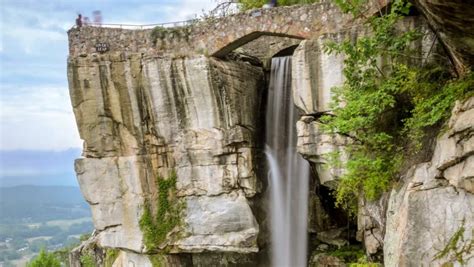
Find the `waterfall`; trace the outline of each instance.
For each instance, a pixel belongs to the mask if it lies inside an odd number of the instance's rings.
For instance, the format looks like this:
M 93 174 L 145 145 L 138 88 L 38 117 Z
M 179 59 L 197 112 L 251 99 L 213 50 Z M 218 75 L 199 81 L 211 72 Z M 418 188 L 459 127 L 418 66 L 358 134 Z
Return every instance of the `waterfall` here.
M 272 256 L 272 266 L 285 267 L 307 266 L 307 220 L 309 165 L 296 151 L 296 126 L 297 116 L 296 109 L 293 103 L 291 88 L 291 56 L 286 57 L 277 57 L 272 59 L 270 81 L 267 103 L 266 118 L 266 144 L 265 153 L 269 164 L 269 182 L 270 200 Z

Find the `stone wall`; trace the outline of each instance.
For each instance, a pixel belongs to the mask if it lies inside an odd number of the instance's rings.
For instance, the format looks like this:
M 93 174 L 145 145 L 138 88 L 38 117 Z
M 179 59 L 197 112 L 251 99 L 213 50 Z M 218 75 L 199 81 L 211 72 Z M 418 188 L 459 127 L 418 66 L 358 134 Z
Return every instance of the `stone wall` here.
M 200 21 L 188 26 L 172 28 L 164 28 L 157 33 L 158 38 L 153 41 L 151 35 L 152 29 L 140 30 L 132 30 L 85 26 L 81 28 L 74 28 L 69 31 L 69 55 L 73 57 L 95 53 L 95 47 L 97 43 L 108 43 L 112 52 L 129 52 L 146 53 L 158 55 L 189 56 L 198 54 L 203 55 L 211 55 L 221 57 L 233 50 L 263 35 L 271 35 L 304 39 L 309 39 L 323 34 L 334 33 L 357 26 L 361 21 L 355 20 L 349 15 L 343 14 L 330 0 L 310 5 L 297 5 L 277 8 L 252 10 L 221 18 L 212 18 Z M 389 0 L 373 0 L 368 2 L 365 13 L 370 14 L 375 13 L 377 9 L 385 6 Z
M 293 47 L 298 46 L 303 40 L 296 38 L 264 35 L 234 50 L 234 52 L 241 54 L 248 55 L 256 58 L 260 60 L 265 69 L 271 69 L 271 58 L 283 50 Z

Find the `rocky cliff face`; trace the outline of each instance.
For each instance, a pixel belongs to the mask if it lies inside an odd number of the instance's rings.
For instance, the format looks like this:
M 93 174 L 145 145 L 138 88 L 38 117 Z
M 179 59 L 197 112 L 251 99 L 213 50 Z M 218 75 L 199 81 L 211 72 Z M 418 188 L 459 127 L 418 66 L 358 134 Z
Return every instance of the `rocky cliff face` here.
M 471 70 L 474 65 L 474 32 L 472 28 L 474 21 L 474 4 L 472 1 L 454 0 L 450 1 L 436 0 L 416 0 L 415 2 L 418 8 L 428 20 L 431 26 L 439 38 L 442 40 L 447 52 L 451 55 L 451 62 L 457 68 L 458 73 L 463 74 Z
M 470 244 L 474 238 L 472 230 L 474 226 L 474 183 L 473 179 L 474 169 L 474 141 L 473 137 L 474 127 L 474 97 L 457 103 L 450 118 L 447 131 L 437 138 L 435 151 L 430 161 L 415 165 L 403 176 L 400 187 L 392 190 L 388 204 L 386 233 L 384 240 L 384 257 L 386 266 L 414 266 L 420 263 L 428 263 L 440 266 L 455 259 L 454 252 L 462 251 L 462 247 Z M 444 256 L 438 258 L 437 255 L 449 245 L 457 232 L 463 240 Z M 466 260 L 465 266 L 474 265 L 474 258 L 466 256 L 473 250 L 469 249 L 462 254 Z
M 280 50 L 295 46 L 292 63 L 292 79 L 293 98 L 302 115 L 296 126 L 298 131 L 298 151 L 312 164 L 313 176 L 310 185 L 309 230 L 322 252 L 329 246 L 338 247 L 347 245 L 347 218 L 335 208 L 331 193 L 343 169 L 327 169 L 324 154 L 340 150 L 345 158 L 344 149 L 351 141 L 342 136 L 327 135 L 320 130 L 319 116 L 330 111 L 331 88 L 343 84 L 343 56 L 324 54 L 322 47 L 329 40 L 338 42 L 366 34 L 366 30 L 336 11 L 326 2 L 320 5 L 288 8 L 289 19 L 297 19 L 298 23 L 287 28 L 287 33 L 272 32 L 272 25 L 262 25 L 271 37 L 261 37 L 237 50 L 246 56 L 209 57 L 206 51 L 198 49 L 206 38 L 216 39 L 198 27 L 191 31 L 191 38 L 207 37 L 189 46 L 192 52 L 186 50 L 189 40 L 180 42 L 186 36 L 164 37 L 155 44 L 147 30 L 132 31 L 88 27 L 70 30 L 70 56 L 68 60 L 68 76 L 71 99 L 80 135 L 84 141 L 83 158 L 76 160 L 75 167 L 81 190 L 91 207 L 96 231 L 92 239 L 74 251 L 71 257 L 74 266 L 79 266 L 80 254 L 95 252 L 98 263 L 103 264 L 108 248 L 120 251 L 112 266 L 268 266 L 268 247 L 265 161 L 262 154 L 266 83 L 266 61 Z M 421 264 L 441 264 L 449 260 L 450 254 L 434 260 L 455 233 L 461 233 L 467 242 L 473 238 L 474 176 L 474 98 L 456 104 L 446 132 L 436 139 L 436 148 L 430 160 L 411 167 L 402 177 L 399 186 L 376 202 L 361 201 L 357 222 L 357 239 L 363 243 L 368 255 L 384 255 L 386 266 L 417 266 Z M 267 9 L 262 16 L 251 13 L 225 19 L 223 26 L 256 16 L 259 22 L 273 15 Z M 429 53 L 435 38 L 433 33 L 418 44 L 422 58 Z M 402 27 L 426 26 L 419 17 L 410 17 L 403 20 Z M 110 51 L 100 53 L 94 52 L 94 44 L 100 42 L 110 42 Z M 463 66 L 470 64 L 460 49 L 454 47 L 451 54 L 458 55 Z M 311 261 L 317 266 L 332 257 L 317 254 Z M 238 33 L 255 37 L 250 26 Z M 311 27 L 305 28 L 304 14 L 309 14 Z M 374 6 L 383 6 L 384 1 L 373 1 Z M 285 15 L 285 9 L 280 9 L 274 14 Z M 168 38 L 165 49 L 159 49 Z
M 158 182 L 176 173 L 175 198 L 183 204 L 179 211 L 180 221 L 160 246 L 167 247 L 175 253 L 213 251 L 246 253 L 258 251 L 257 242 L 259 227 L 250 203 L 259 191 L 255 153 L 259 118 L 262 102 L 262 70 L 245 63 L 237 62 L 225 62 L 210 58 L 200 57 L 180 59 L 148 58 L 138 54 L 118 52 L 105 55 L 90 55 L 86 57 L 71 58 L 68 63 L 71 98 L 81 137 L 84 141 L 83 158 L 76 161 L 75 167 L 82 192 L 91 206 L 99 246 L 117 248 L 138 253 L 148 252 L 142 231 L 139 225 L 147 203 L 151 204 L 151 210 L 157 210 Z

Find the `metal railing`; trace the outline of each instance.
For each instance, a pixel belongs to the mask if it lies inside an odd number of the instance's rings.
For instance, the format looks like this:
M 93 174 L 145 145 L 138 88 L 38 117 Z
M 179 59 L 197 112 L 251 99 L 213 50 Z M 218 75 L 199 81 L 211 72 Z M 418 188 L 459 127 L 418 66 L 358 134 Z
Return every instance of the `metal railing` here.
M 167 28 L 174 27 L 181 27 L 190 25 L 198 21 L 198 19 L 194 19 L 190 20 L 180 21 L 154 24 L 145 24 L 141 25 L 133 24 L 122 24 L 92 23 L 84 23 L 82 27 L 102 27 L 109 28 L 130 29 L 150 29 L 156 27 L 163 27 Z M 75 25 L 71 28 L 77 28 L 77 25 Z
M 190 25 L 204 19 L 209 18 L 219 18 L 228 16 L 233 14 L 238 13 L 237 2 L 233 0 L 230 0 L 217 5 L 217 7 L 210 11 L 201 18 L 194 19 L 181 21 L 152 24 L 137 25 L 129 24 L 101 24 L 90 22 L 84 23 L 82 27 L 105 27 L 109 28 L 132 29 L 150 29 L 158 26 L 167 28 L 174 27 L 181 27 Z M 78 28 L 75 24 L 72 28 Z

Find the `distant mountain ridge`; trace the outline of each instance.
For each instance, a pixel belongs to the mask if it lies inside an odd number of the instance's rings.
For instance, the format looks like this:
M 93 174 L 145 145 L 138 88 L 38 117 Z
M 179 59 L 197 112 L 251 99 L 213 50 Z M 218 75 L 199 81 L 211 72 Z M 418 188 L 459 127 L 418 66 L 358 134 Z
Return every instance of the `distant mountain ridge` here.
M 57 219 L 69 219 L 80 218 L 90 216 L 90 210 L 81 193 L 78 187 L 68 186 L 16 186 L 14 187 L 6 187 L 0 188 L 0 223 L 9 223 L 35 221 L 45 221 Z
M 50 186 L 54 185 L 71 186 L 77 186 L 74 170 L 74 160 L 81 156 L 81 149 L 75 148 L 60 151 L 20 150 L 0 150 L 0 187 L 9 187 L 21 185 L 35 185 Z

